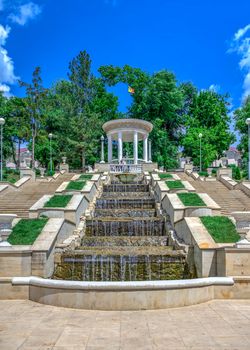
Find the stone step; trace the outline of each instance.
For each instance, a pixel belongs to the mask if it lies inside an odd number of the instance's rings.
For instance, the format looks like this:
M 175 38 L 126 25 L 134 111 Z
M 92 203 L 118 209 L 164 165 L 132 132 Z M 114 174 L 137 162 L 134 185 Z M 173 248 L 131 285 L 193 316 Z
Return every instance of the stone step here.
M 101 236 L 89 237 L 85 236 L 82 238 L 81 245 L 84 246 L 104 246 L 102 247 L 113 246 L 163 246 L 167 248 L 168 249 L 173 249 L 173 247 L 169 246 L 167 246 L 168 242 L 168 237 L 166 236 L 153 236 L 149 237 L 145 236 L 131 236 L 133 237 L 121 236 L 117 237 L 113 236 L 114 237 Z

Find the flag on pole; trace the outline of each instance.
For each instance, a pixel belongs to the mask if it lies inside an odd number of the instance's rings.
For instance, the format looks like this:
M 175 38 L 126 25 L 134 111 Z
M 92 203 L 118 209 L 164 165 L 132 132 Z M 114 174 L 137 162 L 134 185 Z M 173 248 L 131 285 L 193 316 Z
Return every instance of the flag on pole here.
M 133 89 L 130 85 L 128 88 L 128 92 L 132 94 L 134 94 L 135 91 L 134 88 Z

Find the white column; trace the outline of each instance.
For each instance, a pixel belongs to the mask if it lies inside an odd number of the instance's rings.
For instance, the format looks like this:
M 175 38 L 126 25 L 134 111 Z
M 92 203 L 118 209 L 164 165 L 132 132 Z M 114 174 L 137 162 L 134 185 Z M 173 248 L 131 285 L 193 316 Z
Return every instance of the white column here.
M 145 162 L 148 162 L 148 137 L 145 137 L 143 140 L 143 158 Z
M 119 132 L 118 135 L 118 161 L 119 163 L 122 159 L 123 155 L 123 149 L 122 136 L 122 132 Z
M 151 140 L 148 140 L 148 159 L 149 163 L 152 163 L 152 145 Z
M 105 163 L 104 158 L 104 137 L 102 134 L 101 139 L 101 162 L 99 163 Z
M 138 164 L 138 134 L 136 130 L 134 133 L 133 153 L 134 159 L 134 164 Z
M 110 135 L 108 135 L 108 163 L 112 163 L 112 157 L 113 159 L 112 150 L 112 136 Z

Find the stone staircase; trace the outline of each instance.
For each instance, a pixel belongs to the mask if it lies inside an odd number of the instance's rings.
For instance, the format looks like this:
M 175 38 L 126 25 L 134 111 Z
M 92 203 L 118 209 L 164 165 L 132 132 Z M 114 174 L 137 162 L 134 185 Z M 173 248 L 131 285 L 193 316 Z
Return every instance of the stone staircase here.
M 220 182 L 216 180 L 217 181 L 201 181 L 195 180 L 184 173 L 178 173 L 178 176 L 183 180 L 189 181 L 198 193 L 207 193 L 217 204 L 221 206 L 222 210 L 221 211 L 222 215 L 230 215 L 231 212 L 236 211 L 250 211 L 250 198 L 240 190 L 230 190 Z
M 65 181 L 69 181 L 74 175 L 73 173 L 69 174 L 65 174 L 61 175 L 55 180 L 48 182 L 35 181 L 29 180 L 22 188 L 18 189 L 9 188 L 3 192 L 0 196 L 0 214 L 10 213 L 15 214 L 19 217 L 24 218 L 29 216 L 29 208 L 39 199 L 46 194 L 53 194 L 60 184 Z

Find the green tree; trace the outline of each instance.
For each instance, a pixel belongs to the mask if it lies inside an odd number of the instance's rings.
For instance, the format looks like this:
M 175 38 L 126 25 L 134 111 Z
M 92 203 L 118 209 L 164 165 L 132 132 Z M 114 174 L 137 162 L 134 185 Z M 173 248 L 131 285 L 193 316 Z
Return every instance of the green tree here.
M 101 126 L 106 121 L 117 117 L 118 99 L 112 94 L 107 92 L 103 80 L 94 76 L 91 71 L 91 61 L 89 56 L 84 50 L 72 60 L 69 65 L 69 81 L 64 80 L 56 83 L 50 90 L 46 98 L 46 113 L 47 117 L 46 122 L 45 129 L 47 133 L 52 132 L 55 136 L 54 142 L 56 143 L 55 147 L 57 150 L 57 156 L 67 156 L 70 165 L 74 168 L 84 167 L 86 162 L 91 165 L 100 157 L 100 138 L 102 134 Z M 46 148 L 43 152 L 37 155 L 39 158 L 43 153 L 45 158 Z
M 185 130 L 182 140 L 183 151 L 184 155 L 192 157 L 195 165 L 199 165 L 200 154 L 199 141 L 199 133 L 202 133 L 202 162 L 203 168 L 207 168 L 213 160 L 223 155 L 223 151 L 227 150 L 230 144 L 234 142 L 235 138 L 229 127 L 230 119 L 228 115 L 228 106 L 227 97 L 211 91 L 202 91 L 193 96 L 185 117 L 185 122 L 184 126 Z
M 247 169 L 248 153 L 248 127 L 246 123 L 246 119 L 250 117 L 250 96 L 248 96 L 248 97 L 243 103 L 242 107 L 239 108 L 234 112 L 235 128 L 240 134 L 240 141 L 238 147 L 239 150 L 242 151 L 243 155 L 244 167 L 246 171 Z
M 138 68 L 134 68 L 126 65 L 124 67 L 104 66 L 100 67 L 99 72 L 101 73 L 103 80 L 107 85 L 112 86 L 118 83 L 124 83 L 134 88 L 134 93 L 132 96 L 132 103 L 128 110 L 128 115 L 133 118 L 137 118 L 150 121 L 154 127 L 151 137 L 152 141 L 152 150 L 153 160 L 168 168 L 176 166 L 177 150 L 178 141 L 181 128 L 182 117 L 180 112 L 182 107 L 182 91 L 177 87 L 175 75 L 165 70 L 151 75 Z
M 30 117 L 30 123 L 32 143 L 32 169 L 34 169 L 35 163 L 35 147 L 36 139 L 39 133 L 40 129 L 42 129 L 44 125 L 46 117 L 44 114 L 44 100 L 47 94 L 47 90 L 43 87 L 41 75 L 41 71 L 40 67 L 36 67 L 32 75 L 32 83 L 28 83 L 21 81 L 19 81 L 20 86 L 26 88 L 27 102 L 28 110 Z

